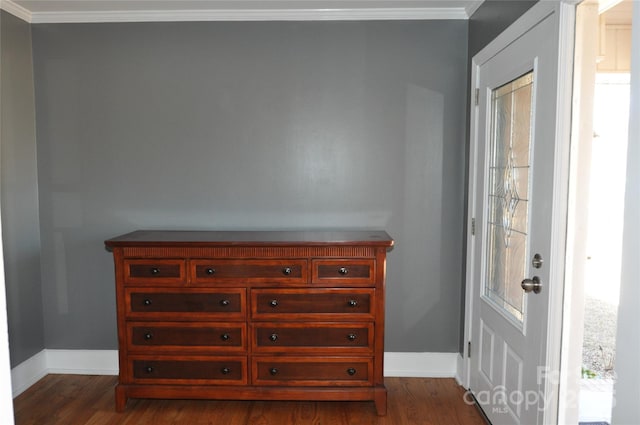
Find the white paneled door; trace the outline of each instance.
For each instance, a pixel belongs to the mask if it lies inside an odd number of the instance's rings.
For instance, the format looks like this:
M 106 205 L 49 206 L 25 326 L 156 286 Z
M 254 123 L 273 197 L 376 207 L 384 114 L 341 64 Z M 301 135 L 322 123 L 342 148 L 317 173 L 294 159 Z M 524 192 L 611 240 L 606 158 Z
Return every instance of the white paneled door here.
M 472 121 L 472 150 L 470 214 L 473 218 L 473 235 L 470 239 L 468 284 L 472 287 L 469 357 L 469 386 L 477 401 L 493 424 L 541 424 L 554 404 L 547 380 L 555 377 L 548 360 L 548 334 L 550 295 L 555 286 L 564 284 L 551 271 L 557 261 L 557 231 L 558 207 L 554 200 L 557 195 L 557 143 L 564 143 L 557 132 L 560 5 L 535 7 L 517 22 L 522 27 L 520 32 L 510 31 L 510 38 L 499 38 L 501 46 L 490 45 L 490 54 L 483 50 L 474 59 L 474 83 L 477 99 Z

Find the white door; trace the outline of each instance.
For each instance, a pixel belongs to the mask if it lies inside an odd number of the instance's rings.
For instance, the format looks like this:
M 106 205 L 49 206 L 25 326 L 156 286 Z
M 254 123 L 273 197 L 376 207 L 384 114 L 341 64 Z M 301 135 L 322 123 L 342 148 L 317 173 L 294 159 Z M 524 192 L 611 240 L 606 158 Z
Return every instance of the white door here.
M 556 243 L 561 238 L 563 218 L 556 201 L 558 194 L 565 192 L 557 187 L 562 180 L 557 172 L 557 144 L 564 143 L 557 128 L 558 98 L 560 5 L 541 2 L 516 23 L 520 29 L 498 39 L 501 46 L 491 45 L 490 53 L 480 52 L 474 59 L 474 85 L 477 90 L 477 103 L 472 120 L 471 196 L 470 211 L 474 236 L 470 237 L 468 281 L 471 297 L 469 380 L 470 390 L 493 424 L 522 424 L 531 425 L 544 423 L 546 413 L 553 409 L 546 378 L 558 376 L 550 372 L 547 339 L 551 287 L 563 284 L 557 273 L 549 273 L 565 261 Z

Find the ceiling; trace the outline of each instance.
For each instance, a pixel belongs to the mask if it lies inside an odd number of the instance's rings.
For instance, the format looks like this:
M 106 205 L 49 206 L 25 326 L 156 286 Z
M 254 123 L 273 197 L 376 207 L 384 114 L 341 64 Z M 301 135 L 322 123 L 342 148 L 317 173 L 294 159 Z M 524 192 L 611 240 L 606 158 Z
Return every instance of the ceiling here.
M 633 6 L 632 0 L 623 0 L 621 1 L 607 0 L 607 3 L 601 1 L 601 6 L 600 10 L 605 19 L 607 24 L 614 25 L 631 25 Z M 603 3 L 605 7 L 602 7 Z
M 427 19 L 468 19 L 484 0 L 0 0 L 1 8 L 29 22 L 35 23 L 52 22 L 122 22 L 145 21 L 203 21 L 226 20 L 374 20 Z

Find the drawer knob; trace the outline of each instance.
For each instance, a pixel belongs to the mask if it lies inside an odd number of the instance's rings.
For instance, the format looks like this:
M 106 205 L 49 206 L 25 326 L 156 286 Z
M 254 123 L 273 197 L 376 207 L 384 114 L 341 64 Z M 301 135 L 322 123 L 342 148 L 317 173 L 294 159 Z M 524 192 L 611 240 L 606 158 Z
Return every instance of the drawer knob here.
M 278 369 L 276 368 L 271 368 L 269 372 L 270 372 L 270 374 L 274 376 L 278 373 Z
M 160 269 L 156 267 L 152 267 L 151 269 L 151 273 L 152 275 L 156 275 L 160 273 Z
M 273 307 L 277 307 L 278 305 L 278 301 L 275 299 L 270 301 L 270 306 Z
M 357 371 L 356 370 L 355 368 L 348 368 L 347 371 L 347 373 L 351 376 L 355 375 Z
M 344 276 L 348 274 L 349 272 L 349 270 L 345 267 L 341 267 L 339 270 L 339 274 L 343 275 Z
M 349 333 L 347 337 L 349 341 L 355 341 L 357 339 L 357 335 L 353 333 Z
M 356 307 L 358 304 L 357 300 L 352 299 L 348 301 L 348 306 L 351 307 Z
M 283 274 L 288 276 L 289 275 L 293 272 L 292 271 L 291 267 L 286 267 L 282 269 L 282 272 Z
M 231 369 L 227 367 L 224 367 L 221 369 L 221 373 L 224 375 L 226 375 L 230 373 L 231 371 Z
M 272 334 L 271 334 L 269 338 L 272 342 L 276 342 L 278 339 L 278 335 L 274 333 Z
M 146 367 L 145 368 L 145 372 L 149 374 L 154 372 L 154 368 L 152 366 L 148 366 Z
M 226 299 L 224 299 L 220 301 L 220 305 L 222 306 L 226 306 L 230 305 L 230 301 Z
M 151 332 L 147 332 L 146 334 L 145 332 L 144 339 L 147 341 L 151 340 L 153 338 L 153 334 Z
M 207 268 L 205 271 L 207 275 L 212 275 L 216 273 L 215 269 L 211 268 Z
M 146 306 L 148 306 L 152 304 L 152 300 L 147 298 L 143 300 L 143 304 Z
M 221 339 L 224 341 L 226 341 L 230 340 L 230 335 L 227 333 L 225 333 L 221 335 Z

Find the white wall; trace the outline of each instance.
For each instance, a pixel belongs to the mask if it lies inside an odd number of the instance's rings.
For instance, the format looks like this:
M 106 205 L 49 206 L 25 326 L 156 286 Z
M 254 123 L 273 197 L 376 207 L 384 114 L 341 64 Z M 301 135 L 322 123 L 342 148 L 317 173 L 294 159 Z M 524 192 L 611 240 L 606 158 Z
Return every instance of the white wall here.
M 630 118 L 626 189 L 620 301 L 618 317 L 618 329 L 616 353 L 616 365 L 617 381 L 615 387 L 615 405 L 612 416 L 612 425 L 640 424 L 640 327 L 640 286 L 637 281 L 640 273 L 640 122 L 637 118 L 640 114 L 640 3 L 635 3 L 633 14 L 631 79 L 631 93 Z

